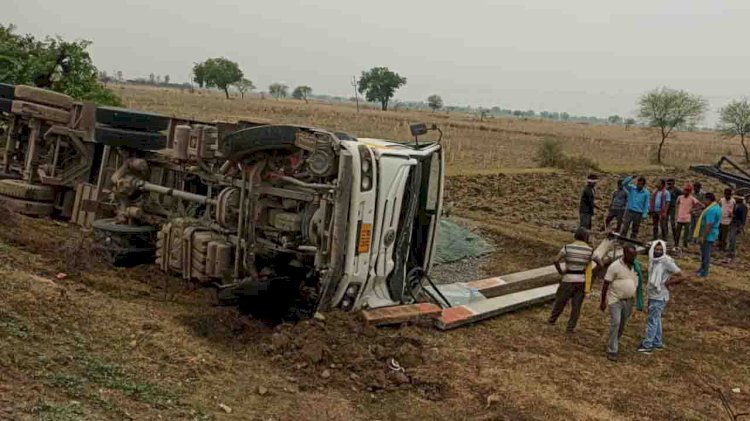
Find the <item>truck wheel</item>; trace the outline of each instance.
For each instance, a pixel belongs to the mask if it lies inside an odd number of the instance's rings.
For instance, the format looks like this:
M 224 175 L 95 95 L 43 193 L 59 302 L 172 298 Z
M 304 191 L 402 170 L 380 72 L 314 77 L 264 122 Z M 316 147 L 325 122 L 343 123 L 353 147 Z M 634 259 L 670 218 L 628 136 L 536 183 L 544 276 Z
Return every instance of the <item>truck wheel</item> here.
M 131 266 L 146 263 L 152 263 L 154 259 L 156 226 L 146 225 L 139 226 L 133 225 L 118 224 L 112 219 L 98 219 L 92 225 L 94 233 L 95 249 L 101 253 L 105 260 L 116 266 Z
M 67 95 L 53 91 L 35 87 L 23 85 L 16 85 L 14 92 L 14 99 L 26 101 L 38 104 L 41 104 L 66 110 L 71 110 L 73 105 L 73 99 Z
M 166 147 L 167 140 L 165 136 L 157 132 L 147 132 L 128 130 L 109 127 L 96 127 L 95 138 L 97 142 L 114 147 L 123 147 L 141 150 L 160 150 Z
M 54 189 L 51 186 L 31 184 L 21 180 L 6 179 L 4 180 L 0 180 L 0 195 L 8 196 L 19 199 L 42 202 L 53 202 L 55 197 Z
M 54 207 L 52 203 L 38 202 L 25 200 L 4 196 L 0 196 L 0 206 L 6 207 L 9 210 L 24 215 L 38 217 L 44 217 L 49 216 L 54 212 Z
M 169 129 L 168 128 L 170 118 L 159 114 L 144 112 L 139 112 L 122 108 L 114 107 L 98 106 L 96 113 L 96 122 L 98 123 L 116 128 L 140 131 L 157 132 Z

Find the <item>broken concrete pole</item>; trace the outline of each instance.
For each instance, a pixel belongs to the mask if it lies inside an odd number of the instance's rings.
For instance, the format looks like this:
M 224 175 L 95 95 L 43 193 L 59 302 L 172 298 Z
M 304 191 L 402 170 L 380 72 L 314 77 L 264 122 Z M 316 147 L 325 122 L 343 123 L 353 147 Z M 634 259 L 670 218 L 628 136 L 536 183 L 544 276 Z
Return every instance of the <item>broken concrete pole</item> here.
M 362 311 L 363 317 L 367 325 L 376 326 L 395 324 L 412 321 L 423 318 L 434 318 L 440 315 L 442 310 L 439 306 L 429 303 L 418 303 L 418 304 L 384 307 Z

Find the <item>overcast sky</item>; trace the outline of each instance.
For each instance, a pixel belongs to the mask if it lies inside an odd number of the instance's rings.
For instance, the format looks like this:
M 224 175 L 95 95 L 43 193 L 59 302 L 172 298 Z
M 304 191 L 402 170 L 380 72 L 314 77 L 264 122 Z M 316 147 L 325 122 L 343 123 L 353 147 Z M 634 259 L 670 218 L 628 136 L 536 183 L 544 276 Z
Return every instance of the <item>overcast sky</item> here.
M 240 0 L 2 0 L 0 22 L 16 24 L 19 32 L 37 35 L 51 34 L 94 41 L 90 51 L 98 68 L 109 71 L 122 70 L 126 78 L 168 73 L 174 81 L 187 81 L 192 63 L 221 55 L 238 62 L 248 78 L 264 91 L 271 82 L 310 85 L 316 93 L 352 96 L 351 76 L 374 66 L 386 66 L 408 78 L 408 84 L 396 93 L 398 100 L 423 100 L 431 93 L 441 94 L 446 104 L 496 106 L 503 108 L 566 111 L 575 114 L 606 116 L 612 114 L 633 115 L 638 94 L 657 86 L 670 86 L 706 96 L 715 110 L 732 98 L 750 94 L 750 55 L 742 44 L 750 33 L 750 0 L 519 0 L 509 1 L 475 0 L 449 1 L 385 0 L 284 0 L 262 1 Z

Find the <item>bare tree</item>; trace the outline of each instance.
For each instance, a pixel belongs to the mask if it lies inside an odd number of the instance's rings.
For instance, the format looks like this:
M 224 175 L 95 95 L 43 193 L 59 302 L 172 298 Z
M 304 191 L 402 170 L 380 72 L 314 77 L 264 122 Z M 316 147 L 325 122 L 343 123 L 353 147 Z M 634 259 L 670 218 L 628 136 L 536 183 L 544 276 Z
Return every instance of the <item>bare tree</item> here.
M 255 87 L 253 83 L 253 82 L 248 79 L 242 77 L 241 81 L 235 84 L 236 87 L 240 93 L 242 98 L 244 99 L 244 94 L 249 91 L 251 91 L 256 88 Z
M 745 162 L 750 164 L 750 155 L 747 147 L 745 143 L 745 139 L 750 133 L 750 104 L 747 98 L 739 100 L 734 100 L 720 109 L 720 123 L 723 135 L 727 138 L 740 137 L 745 157 Z
M 702 119 L 708 105 L 706 100 L 700 96 L 691 94 L 683 90 L 675 90 L 664 87 L 653 90 L 643 95 L 639 100 L 639 117 L 643 119 L 652 127 L 659 128 L 661 136 L 657 154 L 657 162 L 661 164 L 662 160 L 662 149 L 666 140 L 677 126 L 688 126 L 696 123 Z

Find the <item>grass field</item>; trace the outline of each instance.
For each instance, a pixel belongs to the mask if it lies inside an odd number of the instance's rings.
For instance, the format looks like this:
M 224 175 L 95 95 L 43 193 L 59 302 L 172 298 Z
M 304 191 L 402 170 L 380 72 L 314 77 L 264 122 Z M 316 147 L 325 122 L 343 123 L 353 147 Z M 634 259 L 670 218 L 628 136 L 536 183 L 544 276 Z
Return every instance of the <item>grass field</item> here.
M 383 329 L 365 328 L 353 314 L 329 313 L 322 319 L 272 327 L 229 308 L 216 307 L 213 291 L 187 284 L 148 265 L 127 269 L 109 267 L 92 256 L 87 233 L 67 223 L 0 214 L 0 420 L 368 420 L 684 420 L 727 420 L 722 395 L 738 413 L 750 410 L 750 247 L 742 237 L 738 264 L 716 263 L 708 280 L 691 280 L 675 289 L 664 319 L 667 351 L 644 356 L 634 351 L 644 331 L 645 315 L 635 313 L 623 337 L 620 363 L 604 359 L 608 318 L 597 307 L 599 283 L 586 301 L 576 334 L 564 334 L 567 311 L 555 327 L 545 324 L 550 305 L 532 308 L 445 333 L 423 324 Z M 355 110 L 347 106 L 253 99 L 225 101 L 218 95 L 129 87 L 118 90 L 130 107 L 202 118 L 231 120 L 256 116 L 283 122 L 318 125 L 365 136 L 407 138 L 409 121 L 436 121 L 445 129 L 450 172 L 445 189 L 457 216 L 470 221 L 498 249 L 482 263 L 481 272 L 496 275 L 547 265 L 576 225 L 578 198 L 584 181 L 580 174 L 535 168 L 531 157 L 542 138 L 560 139 L 569 154 L 586 153 L 617 174 L 637 169 L 651 180 L 669 174 L 684 182 L 697 177 L 684 169 L 650 167 L 649 158 L 655 142 L 646 130 L 517 120 L 476 121 L 466 116 Z M 712 161 L 737 145 L 717 140 L 712 133 L 682 133 L 667 146 L 667 161 L 678 166 Z M 604 179 L 597 190 L 602 202 L 612 191 L 616 175 Z M 686 273 L 697 269 L 694 251 L 677 260 Z M 395 357 L 405 369 L 402 376 L 387 368 L 387 360 Z M 711 191 L 721 187 L 713 181 L 701 179 Z M 682 157 L 675 145 L 691 146 Z M 645 239 L 651 226 L 641 228 Z
M 136 86 L 114 86 L 114 91 L 122 96 L 125 106 L 145 110 L 206 120 L 216 119 L 234 121 L 245 118 L 262 117 L 277 122 L 310 125 L 347 132 L 356 136 L 392 139 L 409 139 L 409 123 L 419 121 L 438 124 L 443 129 L 449 171 L 454 174 L 476 173 L 535 167 L 533 157 L 540 142 L 547 138 L 561 141 L 567 154 L 584 155 L 596 160 L 605 170 L 622 171 L 651 167 L 655 156 L 659 138 L 653 129 L 555 122 L 536 119 L 497 118 L 481 121 L 475 116 L 429 112 L 362 110 L 358 113 L 353 105 L 291 100 L 260 99 L 256 96 L 226 100 L 223 93 L 204 91 L 192 93 L 177 90 Z M 664 161 L 667 165 L 683 167 L 696 163 L 714 162 L 722 155 L 742 156 L 739 141 L 720 139 L 716 132 L 677 132 L 664 146 Z

